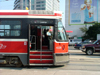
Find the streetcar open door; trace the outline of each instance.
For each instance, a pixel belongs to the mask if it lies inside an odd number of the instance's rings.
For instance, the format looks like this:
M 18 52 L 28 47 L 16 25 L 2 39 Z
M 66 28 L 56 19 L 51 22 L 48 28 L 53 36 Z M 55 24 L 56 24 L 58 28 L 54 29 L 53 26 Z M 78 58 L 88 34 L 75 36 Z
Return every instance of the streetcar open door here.
M 32 25 L 34 24 L 29 25 L 29 65 L 64 65 L 65 62 L 65 64 L 69 61 L 68 44 L 68 38 L 67 40 L 65 29 L 64 29 L 60 20 L 57 20 L 57 24 L 56 26 L 52 25 L 51 26 L 49 25 Z M 49 37 L 48 35 L 49 33 Z
M 53 33 L 54 35 L 53 28 L 54 30 L 53 26 L 49 26 L 37 25 L 29 25 L 29 65 L 53 65 L 54 61 L 53 63 L 53 51 L 54 53 L 53 48 Z M 48 33 L 49 31 L 49 35 L 48 37 Z

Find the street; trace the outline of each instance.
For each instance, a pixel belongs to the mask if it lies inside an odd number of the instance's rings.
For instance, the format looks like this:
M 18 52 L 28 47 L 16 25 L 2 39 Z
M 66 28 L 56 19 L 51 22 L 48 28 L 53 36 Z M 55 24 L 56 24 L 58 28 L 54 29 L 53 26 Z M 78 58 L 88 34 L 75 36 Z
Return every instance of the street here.
M 70 62 L 64 66 L 58 67 L 33 67 L 35 66 L 29 67 L 19 67 L 21 68 L 13 67 L 0 67 L 0 75 L 100 75 L 100 53 L 93 53 L 95 54 L 90 56 L 88 55 L 87 55 L 80 50 L 74 49 L 75 48 L 71 46 L 69 47 L 70 57 Z

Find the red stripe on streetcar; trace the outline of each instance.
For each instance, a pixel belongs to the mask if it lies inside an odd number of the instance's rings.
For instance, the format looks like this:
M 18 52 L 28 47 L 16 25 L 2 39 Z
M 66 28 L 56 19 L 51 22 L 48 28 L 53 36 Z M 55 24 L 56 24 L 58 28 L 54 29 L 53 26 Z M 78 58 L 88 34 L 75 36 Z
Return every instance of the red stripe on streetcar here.
M 62 14 L 58 13 L 56 13 L 53 15 L 39 14 L 28 14 L 28 12 L 0 12 L 0 15 L 23 15 L 36 16 L 62 16 Z
M 28 15 L 28 12 L 0 12 L 0 15 Z
M 59 13 L 55 13 L 55 16 L 61 16 L 63 15 Z

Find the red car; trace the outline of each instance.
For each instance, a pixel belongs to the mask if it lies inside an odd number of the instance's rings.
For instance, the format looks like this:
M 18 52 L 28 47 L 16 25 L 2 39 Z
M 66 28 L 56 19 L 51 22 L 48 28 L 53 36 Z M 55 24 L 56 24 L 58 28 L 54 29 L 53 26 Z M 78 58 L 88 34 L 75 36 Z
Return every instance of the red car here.
M 97 40 L 91 44 L 85 45 L 82 46 L 82 51 L 86 53 L 88 55 L 93 55 L 93 53 L 100 52 L 100 40 Z

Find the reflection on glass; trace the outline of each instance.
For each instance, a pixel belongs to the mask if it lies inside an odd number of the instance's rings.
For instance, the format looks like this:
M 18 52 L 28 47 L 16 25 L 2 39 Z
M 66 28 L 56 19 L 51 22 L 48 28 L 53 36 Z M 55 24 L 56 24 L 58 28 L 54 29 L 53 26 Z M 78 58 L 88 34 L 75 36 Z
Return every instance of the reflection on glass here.
M 66 35 L 63 29 L 64 28 L 58 28 L 58 39 L 61 40 L 66 40 Z
M 67 40 L 66 34 L 64 29 L 63 26 L 62 22 L 59 20 L 58 23 L 58 40 Z
M 5 30 L 5 36 L 10 36 L 10 30 Z
M 21 22 L 20 21 L 12 20 L 4 20 L 0 21 L 1 26 L 0 24 L 0 36 L 20 36 L 21 26 Z
M 0 29 L 4 29 L 4 25 L 0 25 Z
M 21 25 L 16 25 L 15 24 L 14 29 L 21 29 Z
M 20 30 L 11 30 L 11 36 L 20 36 Z
M 0 30 L 0 36 L 4 36 L 4 30 Z
M 63 27 L 63 25 L 61 21 L 58 22 L 58 27 Z
M 5 29 L 10 29 L 10 25 L 5 25 Z

